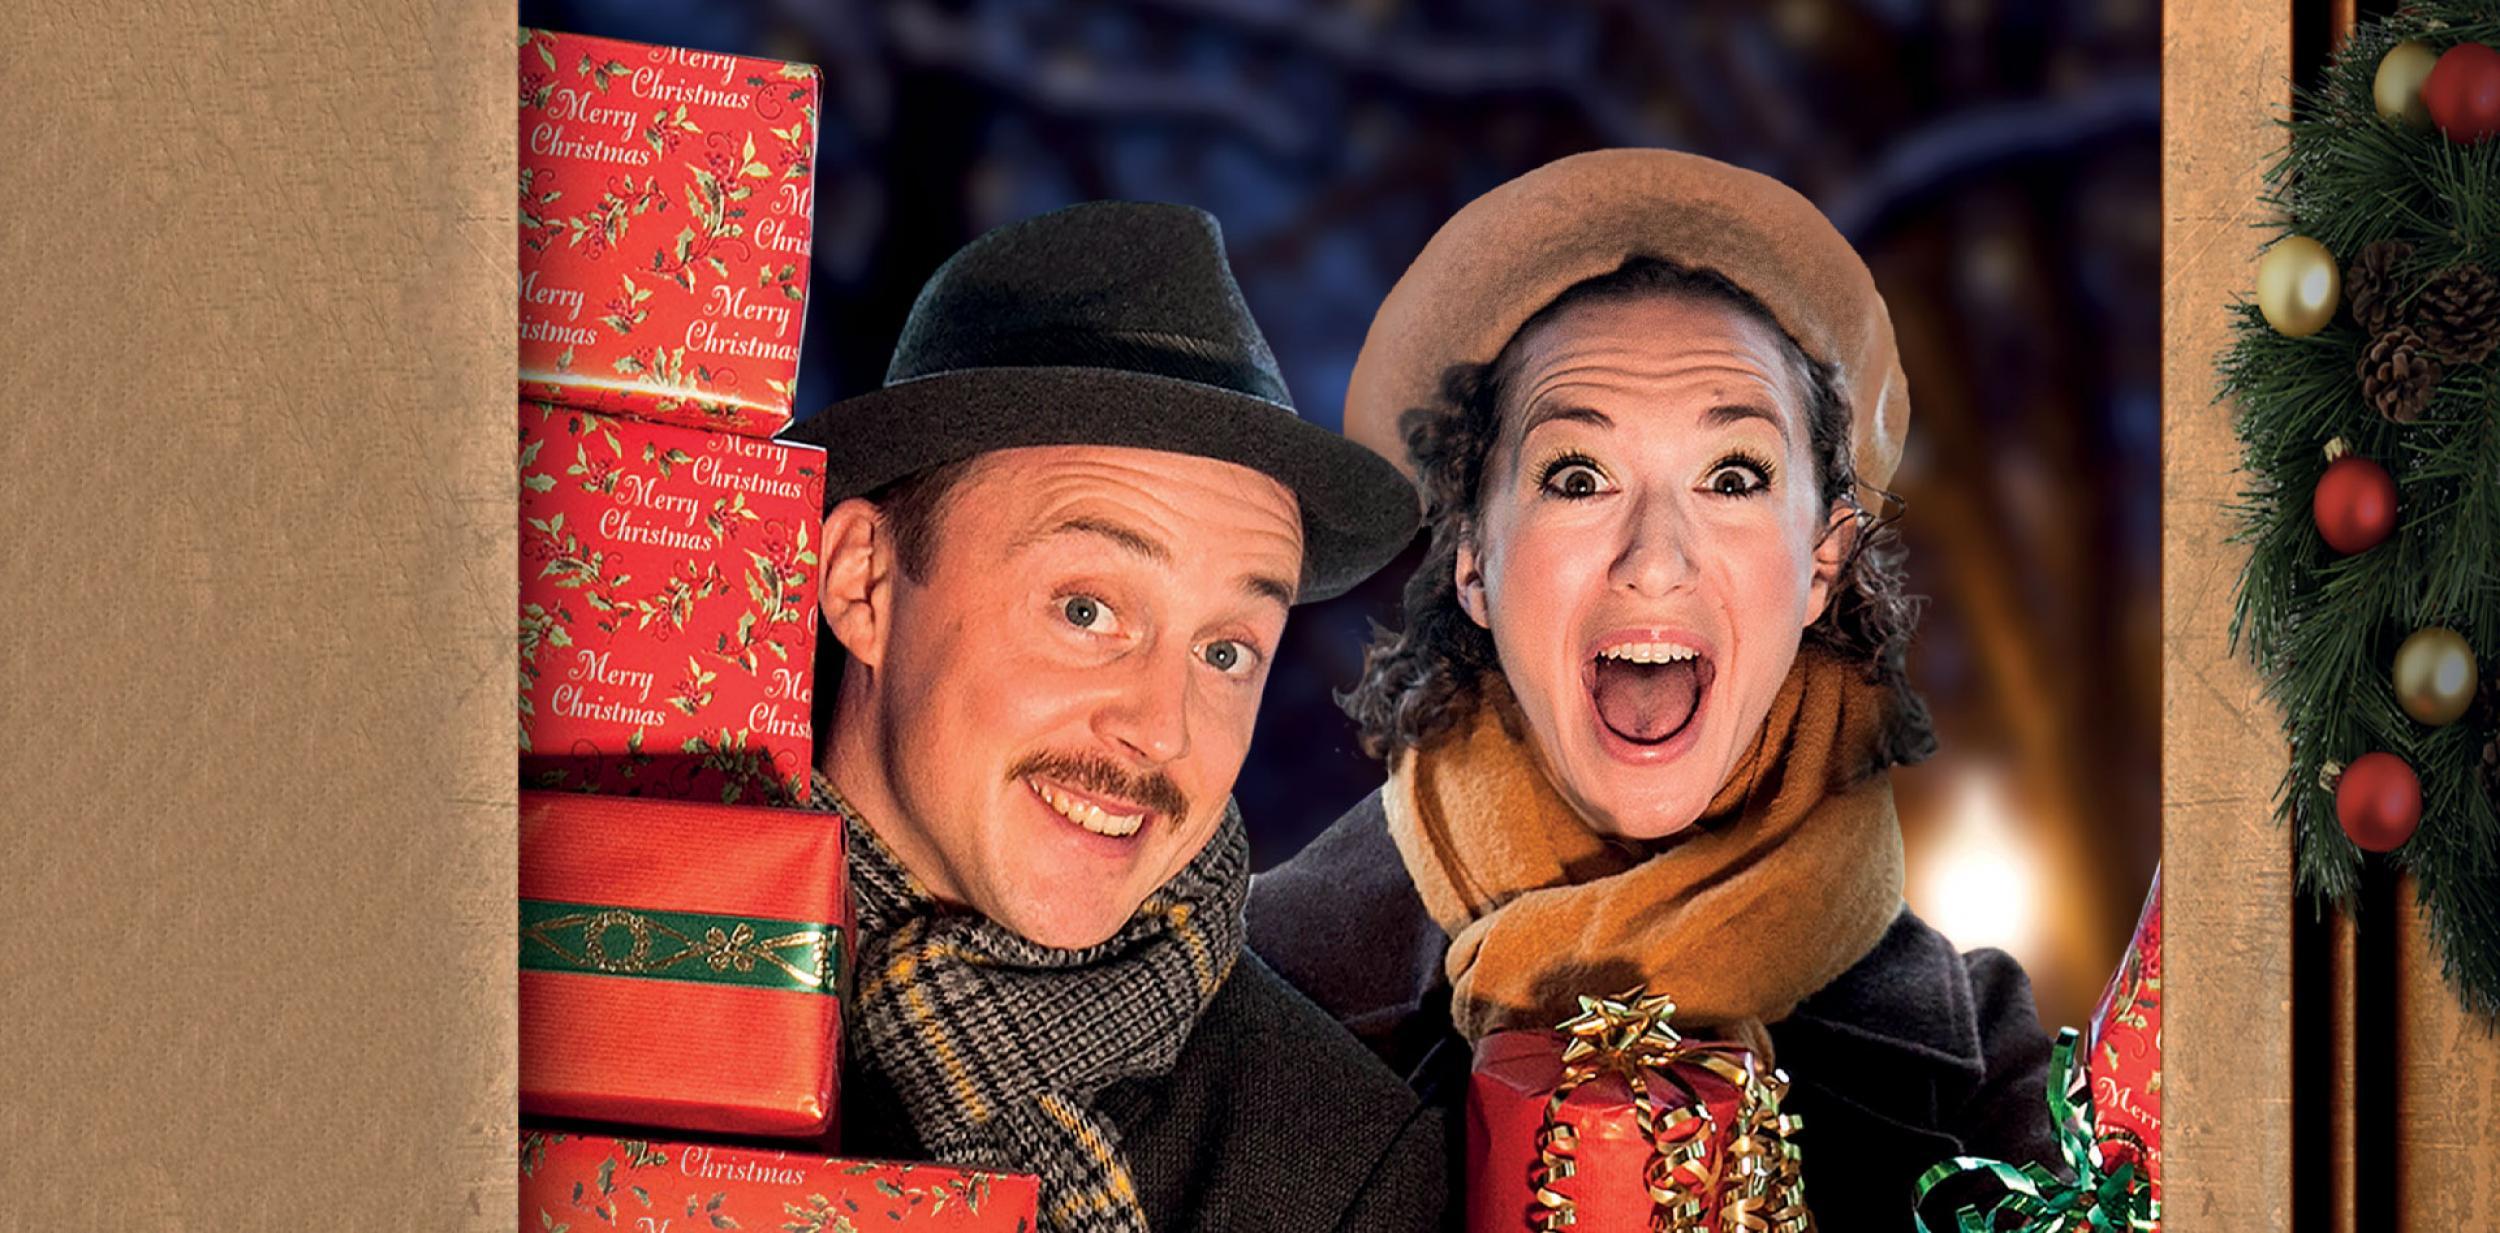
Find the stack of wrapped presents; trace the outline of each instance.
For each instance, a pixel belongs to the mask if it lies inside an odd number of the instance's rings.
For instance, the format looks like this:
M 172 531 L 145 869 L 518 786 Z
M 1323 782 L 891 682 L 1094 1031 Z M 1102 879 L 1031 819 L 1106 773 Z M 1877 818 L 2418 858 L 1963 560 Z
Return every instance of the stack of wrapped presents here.
M 519 39 L 519 599 L 521 1227 L 1029 1229 L 1037 1186 L 1032 1176 L 839 1157 L 837 1117 L 850 919 L 841 819 L 809 808 L 822 451 L 771 439 L 791 419 L 808 282 L 820 75 L 812 66 L 524 29 Z

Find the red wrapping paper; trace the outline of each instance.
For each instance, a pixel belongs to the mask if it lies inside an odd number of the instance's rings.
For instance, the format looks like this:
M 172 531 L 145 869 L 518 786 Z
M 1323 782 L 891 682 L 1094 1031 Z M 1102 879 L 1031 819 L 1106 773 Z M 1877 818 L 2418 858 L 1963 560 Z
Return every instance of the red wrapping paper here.
M 812 665 L 819 621 L 816 595 L 823 484 L 822 450 L 525 403 L 520 408 L 521 552 L 519 719 L 525 786 L 729 802 L 786 803 L 803 792 L 811 760 Z
M 1489 1034 L 1477 1045 L 1467 1104 L 1466 1159 L 1466 1227 L 1473 1233 L 1518 1233 L 1539 1228 L 1547 1206 L 1537 1201 L 1535 1181 L 1541 1172 L 1540 1135 L 1551 1098 L 1564 1079 L 1563 1051 L 1570 1039 L 1557 1031 L 1508 1031 Z M 1550 1181 L 1548 1188 L 1575 1208 L 1575 1229 L 1648 1229 L 1653 1207 L 1646 1179 L 1653 1153 L 1651 1140 L 1642 1135 L 1632 1093 L 1623 1078 L 1609 1073 L 1579 1085 L 1564 1099 L 1555 1120 L 1577 1132 L 1571 1176 Z M 1738 1119 L 1743 1093 L 1734 1082 L 1697 1066 L 1679 1063 L 1662 1072 L 1643 1069 L 1655 1111 L 1701 1102 L 1717 1129 L 1689 1128 L 1722 1141 L 1711 1150 L 1719 1154 Z M 1706 1219 L 1691 1229 L 1717 1228 Z
M 619 1229 L 637 1233 L 691 1233 L 724 1229 L 793 1233 L 859 1233 L 887 1229 L 941 1233 L 1026 1233 L 1034 1227 L 1039 1181 L 1031 1174 L 981 1172 L 930 1164 L 854 1160 L 822 1155 L 526 1130 L 520 1136 L 519 1227 L 525 1233 Z
M 519 820 L 519 887 L 524 919 L 519 1025 L 521 1109 L 530 1114 L 706 1132 L 776 1136 L 828 1135 L 836 1109 L 842 1002 L 851 941 L 842 825 L 835 814 L 524 791 Z M 832 993 L 718 983 L 745 974 L 735 962 L 707 963 L 701 955 L 674 968 L 677 977 L 534 968 L 530 917 L 533 903 L 828 924 L 837 934 L 824 961 Z M 594 956 L 617 968 L 636 956 L 663 962 L 681 945 L 660 931 L 644 946 L 632 921 L 609 918 Z M 554 930 L 562 947 L 578 954 L 590 945 L 579 928 Z M 708 951 L 724 941 L 691 927 L 687 944 Z M 753 932 L 765 939 L 788 933 L 760 923 Z M 770 960 L 749 967 L 771 975 Z
M 789 421 L 799 359 L 810 259 L 819 73 L 812 66 L 524 29 L 519 44 L 520 379 L 525 396 L 711 430 L 769 437 Z
M 2128 951 L 2093 1014 L 2086 1041 L 2094 1120 L 2094 1141 L 2101 1151 L 2105 1171 L 2134 1160 L 2151 1182 L 2151 1195 L 2157 1203 L 2161 1193 L 2161 882 L 2158 868 Z

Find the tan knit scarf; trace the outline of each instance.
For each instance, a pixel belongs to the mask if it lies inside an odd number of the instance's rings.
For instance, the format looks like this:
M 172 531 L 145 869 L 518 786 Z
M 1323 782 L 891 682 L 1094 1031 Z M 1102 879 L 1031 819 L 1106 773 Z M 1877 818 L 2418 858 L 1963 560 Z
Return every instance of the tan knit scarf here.
M 1446 958 L 1455 1024 L 1469 1041 L 1506 1028 L 1552 1026 L 1573 1012 L 1576 995 L 1609 995 L 1638 984 L 1674 997 L 1679 1030 L 1731 1039 L 1770 1056 L 1767 1028 L 1872 950 L 1900 909 L 1904 859 L 1888 778 L 1870 769 L 1891 698 L 1857 668 L 1809 646 L 1801 651 L 1758 736 L 1692 828 L 1648 845 L 1609 839 L 1593 831 L 1552 787 L 1524 736 L 1510 736 L 1502 712 L 1514 706 L 1498 683 L 1457 732 L 1394 763 L 1384 795 L 1389 830 L 1429 913 L 1453 939 Z

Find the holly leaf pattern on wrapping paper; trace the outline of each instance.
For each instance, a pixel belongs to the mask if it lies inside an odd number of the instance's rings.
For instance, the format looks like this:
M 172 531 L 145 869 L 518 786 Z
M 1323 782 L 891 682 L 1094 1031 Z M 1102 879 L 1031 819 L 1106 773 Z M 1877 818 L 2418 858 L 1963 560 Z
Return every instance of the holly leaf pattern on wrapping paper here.
M 785 141 L 783 178 L 804 179 L 812 173 L 813 141 L 807 135 L 817 127 L 817 110 L 813 97 L 821 81 L 821 73 L 815 66 L 785 63 L 779 69 L 777 76 L 793 83 L 786 92 L 785 100 L 799 106 L 803 123 L 792 127 L 787 134 L 777 130 L 774 134 Z M 760 87 L 766 84 L 759 78 L 750 81 Z
M 550 1140 L 547 1134 L 537 1131 L 523 1131 L 519 1146 L 519 1173 L 524 1178 L 532 1177 L 537 1169 L 543 1166 Z
M 526 28 L 519 29 L 516 46 L 524 50 L 533 50 L 545 68 L 553 72 L 559 67 L 553 53 L 557 36 L 549 30 Z
M 784 299 L 795 302 L 803 301 L 804 294 L 797 285 L 798 270 L 796 264 L 786 263 L 777 268 L 768 265 L 759 270 L 757 287 L 767 289 L 778 287 Z
M 529 469 L 534 466 L 546 443 L 546 438 L 527 439 L 520 452 L 518 461 L 521 487 L 527 492 L 543 494 L 552 490 L 556 484 L 554 475 L 543 472 L 533 472 Z
M 705 519 L 706 528 L 716 543 L 725 543 L 736 536 L 737 529 L 744 524 L 760 521 L 760 515 L 746 504 L 743 491 L 736 491 L 725 497 L 716 499 Z
M 669 392 L 653 400 L 652 413 L 670 413 L 690 408 L 703 416 L 714 430 L 735 432 L 751 427 L 755 415 L 746 409 L 723 400 L 698 397 L 688 391 L 708 390 L 715 377 L 710 367 L 698 363 L 689 371 L 685 363 L 685 348 L 681 346 L 672 350 L 657 347 L 628 353 L 615 359 L 611 369 L 621 376 L 646 378 L 669 388 Z
M 586 51 L 580 59 L 576 75 L 590 78 L 595 88 L 604 94 L 613 79 L 627 74 L 630 70 L 623 62 L 615 60 L 598 62 Z
M 750 566 L 745 578 L 751 609 L 742 615 L 734 630 L 719 637 L 712 654 L 755 675 L 762 669 L 758 650 L 769 650 L 779 662 L 789 663 L 788 637 L 813 615 L 808 602 L 812 593 L 811 570 L 819 558 L 810 546 L 808 525 L 803 518 L 794 525 L 788 545 L 768 544 L 766 550 L 748 549 Z
M 544 559 L 538 577 L 560 588 L 582 591 L 586 605 L 602 615 L 593 625 L 603 633 L 614 634 L 621 628 L 623 604 L 618 597 L 622 588 L 632 580 L 630 574 L 609 574 L 607 554 L 588 548 L 564 526 L 564 515 L 560 512 L 546 519 L 528 519 L 525 552 Z M 569 634 L 564 645 L 570 645 Z
M 699 768 L 722 774 L 722 804 L 756 801 L 775 806 L 789 806 L 797 801 L 799 788 L 774 776 L 769 752 L 751 747 L 747 733 L 723 728 L 712 738 L 697 736 L 686 738 L 679 751 L 696 757 Z
M 614 459 L 594 456 L 585 445 L 577 445 L 574 462 L 567 468 L 565 474 L 579 479 L 582 492 L 614 496 L 622 474 Z
M 662 452 L 655 443 L 645 442 L 642 453 L 643 461 L 655 467 L 662 477 L 672 476 L 674 467 L 693 461 L 693 456 L 681 448 L 672 447 Z
M 650 288 L 639 288 L 632 284 L 632 275 L 617 275 L 617 295 L 607 302 L 607 313 L 600 313 L 600 325 L 606 325 L 621 338 L 632 333 L 632 329 L 650 319 L 650 311 L 641 304 L 650 299 Z
M 717 250 L 725 243 L 735 242 L 744 250 L 746 204 L 754 189 L 747 181 L 771 178 L 773 171 L 757 160 L 752 133 L 743 135 L 739 154 L 732 158 L 720 144 L 726 134 L 709 137 L 704 163 L 684 163 L 692 178 L 685 191 L 685 201 L 695 225 L 681 230 L 672 249 L 654 250 L 651 268 L 691 292 L 700 289 L 695 270 L 698 263 L 710 266 L 718 276 L 727 277 L 728 267 Z
M 686 675 L 677 682 L 672 696 L 667 700 L 669 705 L 691 718 L 712 702 L 714 695 L 711 687 L 718 675 L 703 668 L 696 659 L 689 656 Z
M 672 632 L 684 632 L 698 602 L 726 592 L 726 583 L 718 564 L 689 559 L 653 594 L 631 601 L 630 606 L 639 616 L 637 630 L 649 630 L 656 624 Z
M 592 261 L 602 259 L 608 251 L 620 245 L 629 228 L 630 220 L 651 212 L 666 213 L 670 203 L 656 175 L 637 179 L 629 175 L 611 180 L 611 186 L 590 209 L 569 218 L 551 220 L 550 225 L 560 223 L 568 235 L 568 246 L 584 250 Z
M 701 135 L 700 125 L 689 118 L 687 107 L 681 103 L 673 114 L 666 107 L 654 112 L 651 121 L 644 129 L 641 135 L 644 142 L 652 148 L 656 155 L 663 157 L 678 143 L 681 134 Z
M 534 252 L 544 252 L 567 227 L 569 221 L 556 215 L 551 208 L 564 197 L 562 190 L 554 186 L 556 178 L 551 169 L 523 167 L 518 176 L 520 229 L 524 234 L 524 244 Z
M 785 1233 L 856 1233 L 855 1228 L 845 1215 L 835 1209 L 824 1195 L 812 1193 L 806 1196 L 806 1205 L 784 1201 L 784 1213 L 794 1219 L 781 1226 Z
M 546 647 L 565 648 L 574 645 L 566 625 L 570 617 L 560 608 L 552 612 L 540 604 L 532 603 L 523 607 L 519 630 L 519 692 L 517 702 L 517 714 L 524 721 L 536 715 L 531 696 L 540 677 L 540 651 Z M 520 752 L 532 752 L 528 728 L 525 722 L 519 734 Z
M 618 464 L 624 459 L 623 443 L 612 422 L 602 417 L 590 422 L 581 415 L 568 419 L 568 429 L 577 437 L 587 435 L 593 428 L 609 449 L 606 455 L 595 455 L 587 441 L 577 441 L 573 463 L 567 468 L 565 474 L 579 479 L 582 492 L 614 496 L 622 473 Z

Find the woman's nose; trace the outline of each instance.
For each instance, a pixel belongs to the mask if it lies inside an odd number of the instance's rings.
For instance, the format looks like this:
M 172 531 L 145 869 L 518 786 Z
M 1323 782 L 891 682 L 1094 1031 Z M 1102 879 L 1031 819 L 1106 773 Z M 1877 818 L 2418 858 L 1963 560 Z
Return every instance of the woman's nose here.
M 1613 586 L 1644 595 L 1663 595 L 1681 588 L 1692 575 L 1693 566 L 1689 548 L 1689 528 L 1679 503 L 1665 496 L 1643 496 L 1632 503 L 1621 531 L 1621 542 L 1609 573 Z

